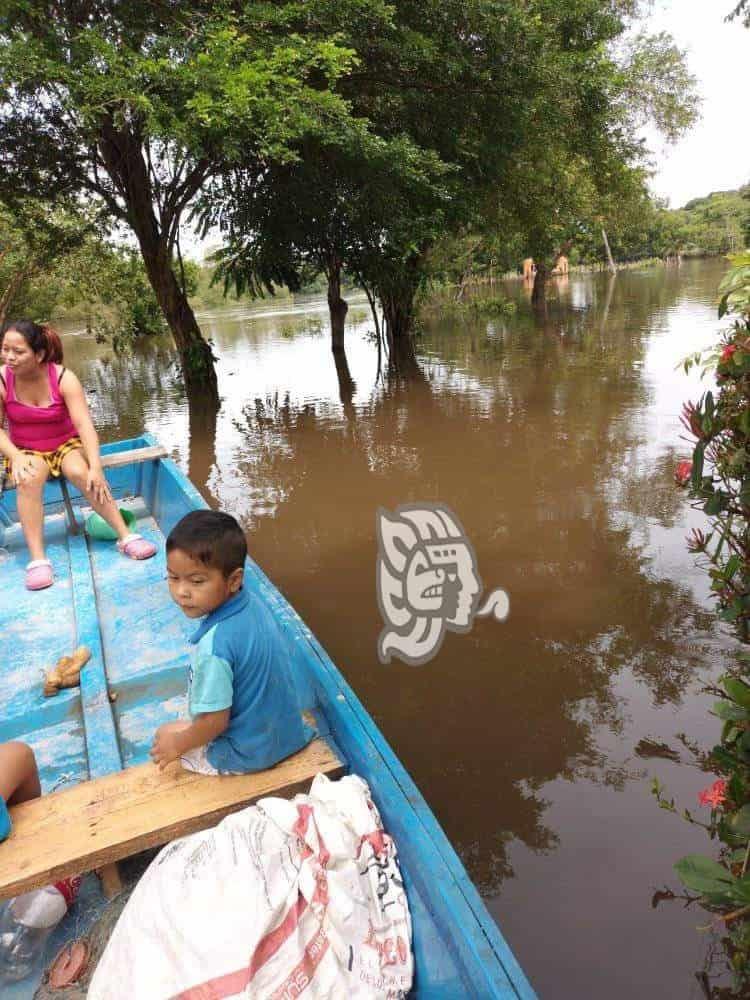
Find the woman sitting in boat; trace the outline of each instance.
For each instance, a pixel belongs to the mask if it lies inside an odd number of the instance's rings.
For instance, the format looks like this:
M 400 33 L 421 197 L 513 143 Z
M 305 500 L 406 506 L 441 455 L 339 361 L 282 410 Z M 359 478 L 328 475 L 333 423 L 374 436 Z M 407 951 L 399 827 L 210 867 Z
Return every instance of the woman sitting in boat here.
M 117 547 L 123 555 L 135 559 L 147 559 L 155 554 L 156 546 L 128 528 L 112 496 L 101 466 L 99 444 L 81 384 L 75 374 L 62 366 L 63 354 L 60 338 L 50 327 L 26 320 L 7 323 L 2 333 L 0 380 L 0 453 L 5 459 L 18 492 L 18 512 L 31 559 L 26 568 L 26 588 L 39 591 L 53 584 L 53 573 L 50 561 L 46 558 L 43 534 L 43 488 L 48 477 L 64 477 L 74 484 L 118 535 Z M 7 417 L 7 430 L 2 429 Z

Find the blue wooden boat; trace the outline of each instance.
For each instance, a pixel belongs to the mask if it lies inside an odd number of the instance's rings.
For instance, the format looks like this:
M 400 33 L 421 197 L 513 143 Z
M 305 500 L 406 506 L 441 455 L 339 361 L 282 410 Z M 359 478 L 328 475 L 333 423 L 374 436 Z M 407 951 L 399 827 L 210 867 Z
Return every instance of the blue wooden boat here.
M 0 663 L 0 741 L 21 738 L 35 748 L 44 793 L 145 763 L 156 727 L 185 713 L 186 637 L 191 627 L 170 599 L 166 588 L 163 543 L 157 557 L 143 564 L 122 559 L 113 545 L 69 532 L 59 484 L 50 483 L 45 494 L 45 532 L 57 583 L 49 590 L 31 594 L 23 588 L 23 569 L 27 556 L 17 519 L 14 491 L 0 498 L 0 631 L 3 653 Z M 273 611 L 287 639 L 302 703 L 315 714 L 319 729 L 330 736 L 348 768 L 367 780 L 388 831 L 395 837 L 412 913 L 416 970 L 415 997 L 442 998 L 481 997 L 532 998 L 536 996 L 446 837 L 414 783 L 320 643 L 254 561 L 248 560 L 245 585 L 256 590 Z M 161 458 L 149 461 L 125 463 L 106 470 L 115 497 L 136 515 L 140 532 L 160 544 L 183 514 L 206 503 L 172 460 Z M 83 672 L 81 685 L 46 700 L 41 693 L 41 670 L 83 642 L 91 648 L 92 660 Z M 103 446 L 106 455 L 153 447 L 158 443 L 149 435 Z M 3 993 L 9 998 L 32 997 L 35 985 L 28 980 Z M 84 520 L 73 493 L 76 520 Z

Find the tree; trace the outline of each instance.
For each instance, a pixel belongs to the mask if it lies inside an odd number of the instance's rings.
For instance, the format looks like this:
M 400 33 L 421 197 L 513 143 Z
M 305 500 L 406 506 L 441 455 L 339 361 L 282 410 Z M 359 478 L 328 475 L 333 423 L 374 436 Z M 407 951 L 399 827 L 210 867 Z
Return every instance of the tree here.
M 328 142 L 302 145 L 294 165 L 255 164 L 251 157 L 239 185 L 234 175 L 225 187 L 222 214 L 230 242 L 222 261 L 222 273 L 253 273 L 264 288 L 263 275 L 293 286 L 304 264 L 327 274 L 334 347 L 342 342 L 346 310 L 339 286 L 343 268 L 381 301 L 387 334 L 397 350 L 408 340 L 415 292 L 424 278 L 423 263 L 427 250 L 441 234 L 476 211 L 478 187 L 484 192 L 496 185 L 499 161 L 511 156 L 519 140 L 515 95 L 519 92 L 526 62 L 537 55 L 522 43 L 527 18 L 523 2 L 514 0 L 499 11 L 495 0 L 483 0 L 468 6 L 458 0 L 403 0 L 393 7 L 376 32 L 359 17 L 340 24 L 344 43 L 356 52 L 349 75 L 340 79 L 340 89 L 367 130 L 350 138 L 341 132 Z
M 123 353 L 131 348 L 137 339 L 166 332 L 166 325 L 146 272 L 141 255 L 132 247 L 112 245 L 101 239 L 89 239 L 68 256 L 65 279 L 61 287 L 60 304 L 84 312 L 86 326 L 99 342 L 110 341 L 116 354 Z M 195 265 L 188 261 L 184 263 L 187 294 L 192 295 L 196 287 Z
M 12 209 L 0 203 L 0 325 L 12 315 L 30 314 L 39 319 L 46 318 L 63 293 L 63 287 L 70 270 L 71 257 L 96 236 L 96 231 L 92 220 L 70 206 L 66 209 L 61 206 L 54 211 L 36 201 L 25 199 L 16 203 Z
M 344 353 L 345 320 L 348 307 L 342 296 L 343 269 L 366 290 L 372 301 L 376 284 L 384 271 L 385 248 L 404 215 L 413 227 L 414 204 L 438 203 L 446 197 L 444 181 L 445 169 L 433 152 L 420 150 L 406 136 L 385 140 L 364 129 L 347 136 L 339 136 L 335 144 L 310 141 L 302 144 L 295 162 L 270 164 L 260 176 L 249 171 L 237 172 L 223 188 L 220 213 L 215 191 L 207 199 L 207 226 L 225 219 L 226 247 L 217 254 L 217 276 L 234 285 L 238 295 L 245 291 L 260 295 L 282 283 L 294 291 L 313 276 L 322 272 L 326 279 L 334 356 Z
M 646 197 L 646 152 L 640 131 L 649 120 L 669 139 L 676 138 L 694 121 L 697 111 L 695 82 L 686 69 L 684 57 L 667 35 L 647 36 L 639 33 L 626 46 L 621 39 L 637 6 L 611 5 L 610 16 L 595 16 L 594 5 L 584 1 L 569 3 L 556 13 L 551 11 L 547 30 L 557 41 L 547 41 L 549 72 L 556 75 L 559 99 L 546 101 L 535 115 L 535 129 L 529 128 L 528 141 L 518 160 L 519 169 L 512 175 L 502 211 L 507 226 L 526 235 L 526 251 L 538 263 L 533 296 L 535 303 L 543 302 L 545 282 L 558 256 L 569 251 L 579 240 L 601 239 L 601 228 L 614 229 Z M 539 8 L 547 7 L 546 0 L 540 0 Z
M 238 6 L 201 0 L 175 4 L 162 0 L 82 0 L 8 1 L 0 13 L 0 153 L 5 197 L 16 199 L 33 195 L 52 201 L 63 194 L 94 199 L 110 222 L 127 224 L 136 236 L 150 282 L 178 348 L 187 385 L 218 399 L 211 347 L 203 338 L 187 299 L 180 252 L 180 227 L 197 193 L 210 179 L 228 171 L 237 160 L 286 158 L 290 142 L 307 133 L 336 131 L 349 116 L 348 106 L 333 93 L 332 86 L 351 66 L 352 52 L 330 37 L 333 4 L 251 3 Z M 335 5 L 336 18 L 342 19 L 358 9 L 356 1 Z M 379 8 L 374 4 L 366 17 L 376 26 Z M 304 36 L 293 29 L 304 25 Z
M 408 0 L 395 6 L 393 26 L 368 42 L 351 74 L 342 83 L 342 89 L 378 135 L 406 134 L 418 147 L 434 151 L 447 169 L 448 197 L 441 203 L 414 203 L 409 214 L 396 218 L 380 247 L 384 266 L 376 283 L 388 327 L 395 341 L 410 330 L 415 292 L 424 280 L 426 261 L 436 238 L 445 233 L 505 233 L 511 241 L 520 233 L 542 265 L 538 272 L 537 298 L 554 260 L 595 220 L 599 221 L 627 196 L 640 197 L 645 186 L 644 147 L 638 132 L 647 116 L 671 137 L 688 127 L 695 114 L 695 90 L 681 54 L 666 36 L 638 36 L 627 47 L 622 40 L 640 12 L 637 0 L 531 0 L 498 6 L 489 0 L 468 4 L 457 1 Z
M 750 0 L 740 0 L 727 17 L 726 20 L 732 20 L 738 17 L 743 17 L 746 26 L 750 27 Z

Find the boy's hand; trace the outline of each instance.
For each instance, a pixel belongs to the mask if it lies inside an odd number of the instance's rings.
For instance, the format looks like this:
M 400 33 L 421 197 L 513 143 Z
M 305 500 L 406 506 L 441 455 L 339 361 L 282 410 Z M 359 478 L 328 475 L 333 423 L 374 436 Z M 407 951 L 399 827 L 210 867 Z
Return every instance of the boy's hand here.
M 156 763 L 162 771 L 171 761 L 178 759 L 184 751 L 180 735 L 189 727 L 189 723 L 179 722 L 171 722 L 163 725 L 157 729 L 150 752 L 151 759 Z

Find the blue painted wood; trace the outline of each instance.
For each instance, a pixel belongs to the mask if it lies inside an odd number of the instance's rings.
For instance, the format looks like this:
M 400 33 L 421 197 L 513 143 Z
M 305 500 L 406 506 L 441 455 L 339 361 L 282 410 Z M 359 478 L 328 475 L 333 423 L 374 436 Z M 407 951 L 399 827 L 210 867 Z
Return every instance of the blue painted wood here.
M 76 689 L 63 692 L 55 699 L 46 699 L 42 694 L 44 670 L 52 667 L 61 656 L 70 653 L 77 643 L 70 572 L 70 559 L 63 515 L 53 515 L 47 519 L 48 554 L 57 580 L 56 586 L 33 595 L 23 587 L 24 569 L 28 558 L 18 524 L 7 532 L 5 541 L 9 555 L 0 565 L 0 636 L 3 640 L 0 665 L 0 742 L 18 738 L 33 746 L 38 762 L 42 787 L 45 792 L 88 778 L 88 772 L 80 691 Z
M 91 659 L 81 673 L 80 687 L 89 763 L 89 776 L 93 779 L 122 769 L 119 745 L 108 695 L 108 689 L 95 595 L 85 536 L 69 536 L 69 543 L 76 629 L 76 645 L 87 645 L 91 652 Z
M 159 543 L 159 555 L 143 564 L 123 559 L 112 544 L 67 536 L 53 499 L 46 522 L 59 582 L 49 591 L 23 597 L 22 586 L 23 543 L 16 525 L 5 530 L 12 557 L 8 566 L 0 566 L 4 584 L 0 604 L 0 628 L 17 628 L 14 601 L 31 610 L 34 626 L 25 630 L 12 670 L 0 663 L 0 696 L 12 706 L 15 732 L 24 732 L 42 755 L 48 791 L 53 780 L 82 780 L 87 761 L 93 775 L 146 761 L 154 730 L 165 721 L 185 715 L 187 636 L 193 627 L 171 602 L 165 580 L 164 538 L 187 511 L 206 505 L 199 493 L 170 459 L 106 471 L 111 485 L 138 517 L 138 530 Z M 285 637 L 302 704 L 316 714 L 321 731 L 330 733 L 351 770 L 367 780 L 384 821 L 396 841 L 413 919 L 416 966 L 415 996 L 433 998 L 492 997 L 532 999 L 535 994 L 424 799 L 370 717 L 314 635 L 251 558 L 247 562 L 246 582 L 271 608 Z M 92 664 L 83 672 L 80 696 L 67 692 L 42 704 L 30 664 L 42 660 L 38 647 L 45 646 L 45 666 L 82 640 L 97 650 Z M 129 450 L 158 443 L 151 435 L 105 446 L 102 451 Z M 46 601 L 47 613 L 33 616 L 39 600 Z M 65 769 L 54 769 L 50 758 L 58 753 Z M 8 738 L 9 722 L 0 722 L 0 738 Z M 17 513 L 10 504 L 4 510 L 12 523 Z M 86 745 L 82 739 L 82 719 L 86 725 Z

